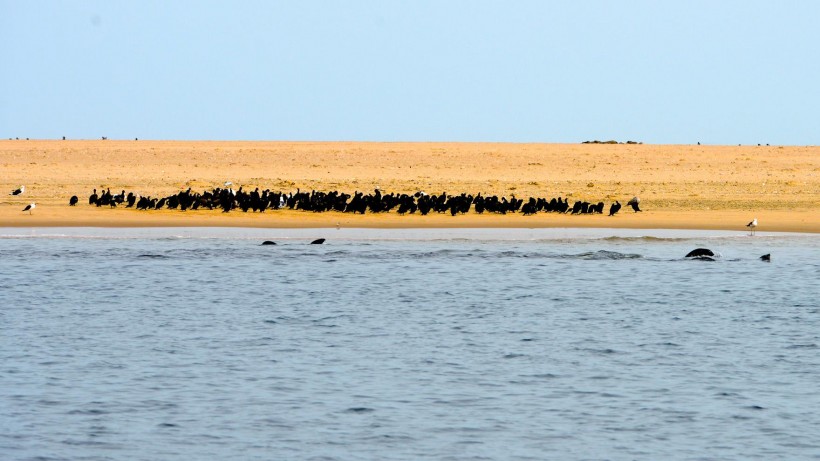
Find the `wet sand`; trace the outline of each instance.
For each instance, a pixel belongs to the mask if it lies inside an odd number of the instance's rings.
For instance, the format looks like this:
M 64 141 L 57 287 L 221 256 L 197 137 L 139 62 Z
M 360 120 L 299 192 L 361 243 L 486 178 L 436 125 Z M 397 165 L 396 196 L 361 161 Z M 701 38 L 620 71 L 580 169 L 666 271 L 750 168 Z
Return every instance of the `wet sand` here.
M 269 142 L 90 141 L 46 141 L 0 140 L 0 227 L 84 226 L 101 227 L 224 227 L 293 228 L 341 227 L 372 228 L 475 227 L 521 228 L 564 227 L 568 228 L 713 229 L 746 231 L 745 224 L 757 216 L 760 231 L 820 232 L 820 147 L 779 146 L 741 146 L 451 143 Z M 372 191 L 376 186 L 385 192 L 480 193 L 487 195 L 555 197 L 610 203 L 640 196 L 642 212 L 637 214 L 625 206 L 617 216 L 574 216 L 540 213 L 534 216 L 488 214 L 401 216 L 393 213 L 359 215 L 272 210 L 262 213 L 163 210 L 151 211 L 89 207 L 87 198 L 93 188 L 132 191 L 141 195 L 165 196 L 191 187 L 196 192 L 222 185 L 226 180 L 243 187 L 288 192 L 302 190 Z M 22 196 L 5 195 L 23 184 L 28 188 Z M 38 204 L 32 215 L 20 211 L 31 201 Z M 78 207 L 67 206 L 70 195 L 80 196 Z

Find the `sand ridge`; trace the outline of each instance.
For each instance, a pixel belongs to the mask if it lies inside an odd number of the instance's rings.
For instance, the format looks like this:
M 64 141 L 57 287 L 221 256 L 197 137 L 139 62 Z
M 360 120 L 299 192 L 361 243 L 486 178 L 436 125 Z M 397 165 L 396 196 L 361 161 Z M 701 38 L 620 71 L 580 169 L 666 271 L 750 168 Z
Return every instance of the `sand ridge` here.
M 0 226 L 235 226 L 258 227 L 469 227 L 607 227 L 713 229 L 743 229 L 746 222 L 757 216 L 762 231 L 820 232 L 820 148 L 811 146 L 732 146 L 600 144 L 288 142 L 156 141 L 47 141 L 0 140 Z M 165 196 L 190 187 L 197 192 L 222 185 L 227 180 L 246 189 L 258 187 L 276 191 L 317 190 L 406 192 L 495 194 L 520 197 L 558 197 L 595 202 L 625 201 L 638 194 L 645 212 L 636 214 L 625 207 L 618 216 L 571 216 L 542 213 L 532 216 L 511 215 L 399 216 L 395 213 L 359 215 L 274 210 L 261 214 L 235 212 L 162 210 L 149 212 L 91 207 L 86 202 L 92 188 L 131 191 L 142 195 Z M 32 200 L 38 205 L 31 217 L 20 210 Z M 27 190 L 21 197 L 5 195 L 25 183 Z M 80 196 L 78 207 L 67 206 L 70 195 Z

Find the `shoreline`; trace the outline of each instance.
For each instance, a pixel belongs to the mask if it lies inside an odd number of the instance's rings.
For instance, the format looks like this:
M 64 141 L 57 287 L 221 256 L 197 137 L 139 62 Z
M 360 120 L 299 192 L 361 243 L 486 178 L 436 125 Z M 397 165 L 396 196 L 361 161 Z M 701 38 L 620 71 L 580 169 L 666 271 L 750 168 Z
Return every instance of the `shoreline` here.
M 0 221 L 0 227 L 16 228 L 85 227 L 116 228 L 221 228 L 296 229 L 325 228 L 418 229 L 426 228 L 441 229 L 469 229 L 473 228 L 504 229 L 637 229 L 717 230 L 749 233 L 744 224 L 753 218 L 747 211 L 681 211 L 677 212 L 648 210 L 640 213 L 628 212 L 611 217 L 604 215 L 573 215 L 544 213 L 528 216 L 517 213 L 504 215 L 470 214 L 454 216 L 448 214 L 418 215 L 399 215 L 394 212 L 368 215 L 355 215 L 337 212 L 314 213 L 305 211 L 279 210 L 260 213 L 233 211 L 226 215 L 218 211 L 178 211 L 174 210 L 142 211 L 121 209 L 73 208 L 66 213 L 62 209 L 55 215 L 50 214 L 51 206 L 37 207 L 35 215 L 21 214 Z M 772 211 L 756 214 L 760 224 L 755 232 L 782 232 L 815 234 L 820 233 L 820 220 L 813 211 L 790 212 Z
M 530 241 L 650 239 L 668 240 L 731 239 L 753 242 L 776 238 L 813 238 L 814 234 L 783 232 L 761 232 L 752 237 L 747 233 L 719 230 L 584 228 L 393 228 L 289 228 L 196 227 L 57 227 L 0 227 L 0 239 L 62 239 L 86 238 L 97 239 L 128 239 L 135 238 L 158 239 L 234 239 L 259 241 L 274 240 L 280 243 L 302 243 L 323 237 L 330 243 L 337 241 L 366 240 L 402 241 L 407 240 L 433 241 L 439 240 L 514 241 Z

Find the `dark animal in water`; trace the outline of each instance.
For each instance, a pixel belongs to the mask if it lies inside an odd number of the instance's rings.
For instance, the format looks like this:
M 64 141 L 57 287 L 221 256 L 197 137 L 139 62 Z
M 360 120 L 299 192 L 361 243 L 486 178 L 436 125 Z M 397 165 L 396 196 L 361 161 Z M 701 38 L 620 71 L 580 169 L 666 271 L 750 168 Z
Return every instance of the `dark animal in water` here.
M 325 240 L 324 238 L 319 238 L 321 239 L 317 239 L 311 242 L 311 244 L 322 244 L 326 241 Z
M 708 256 L 712 257 L 714 256 L 714 252 L 708 249 L 704 248 L 697 248 L 697 249 L 690 251 L 685 257 L 689 258 L 690 257 L 695 257 Z
M 691 251 L 684 257 L 693 259 L 709 261 L 715 261 L 715 256 L 714 252 L 708 249 L 704 248 L 698 248 Z
M 265 241 L 260 245 L 276 245 L 276 242 L 270 241 Z
M 770 262 L 771 260 L 771 256 L 770 254 L 767 254 L 760 256 L 760 260 L 767 262 Z
M 70 206 L 76 206 L 76 205 L 78 202 L 78 196 L 75 195 L 71 197 L 69 203 Z

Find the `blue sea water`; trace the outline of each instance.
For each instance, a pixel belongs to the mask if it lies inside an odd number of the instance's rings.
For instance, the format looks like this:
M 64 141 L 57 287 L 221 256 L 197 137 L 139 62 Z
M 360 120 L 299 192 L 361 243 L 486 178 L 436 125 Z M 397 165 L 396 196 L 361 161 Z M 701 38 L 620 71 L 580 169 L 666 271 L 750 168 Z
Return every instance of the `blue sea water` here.
M 820 459 L 820 238 L 812 235 L 715 232 L 591 230 L 388 230 L 0 229 L 0 460 L 357 460 L 582 459 L 599 460 Z M 689 261 L 682 256 L 700 246 L 720 252 L 717 262 Z M 328 239 L 324 245 L 307 244 L 320 236 Z M 773 255 L 770 264 L 758 259 L 765 252 Z M 276 240 L 276 246 L 259 246 L 263 240 Z

